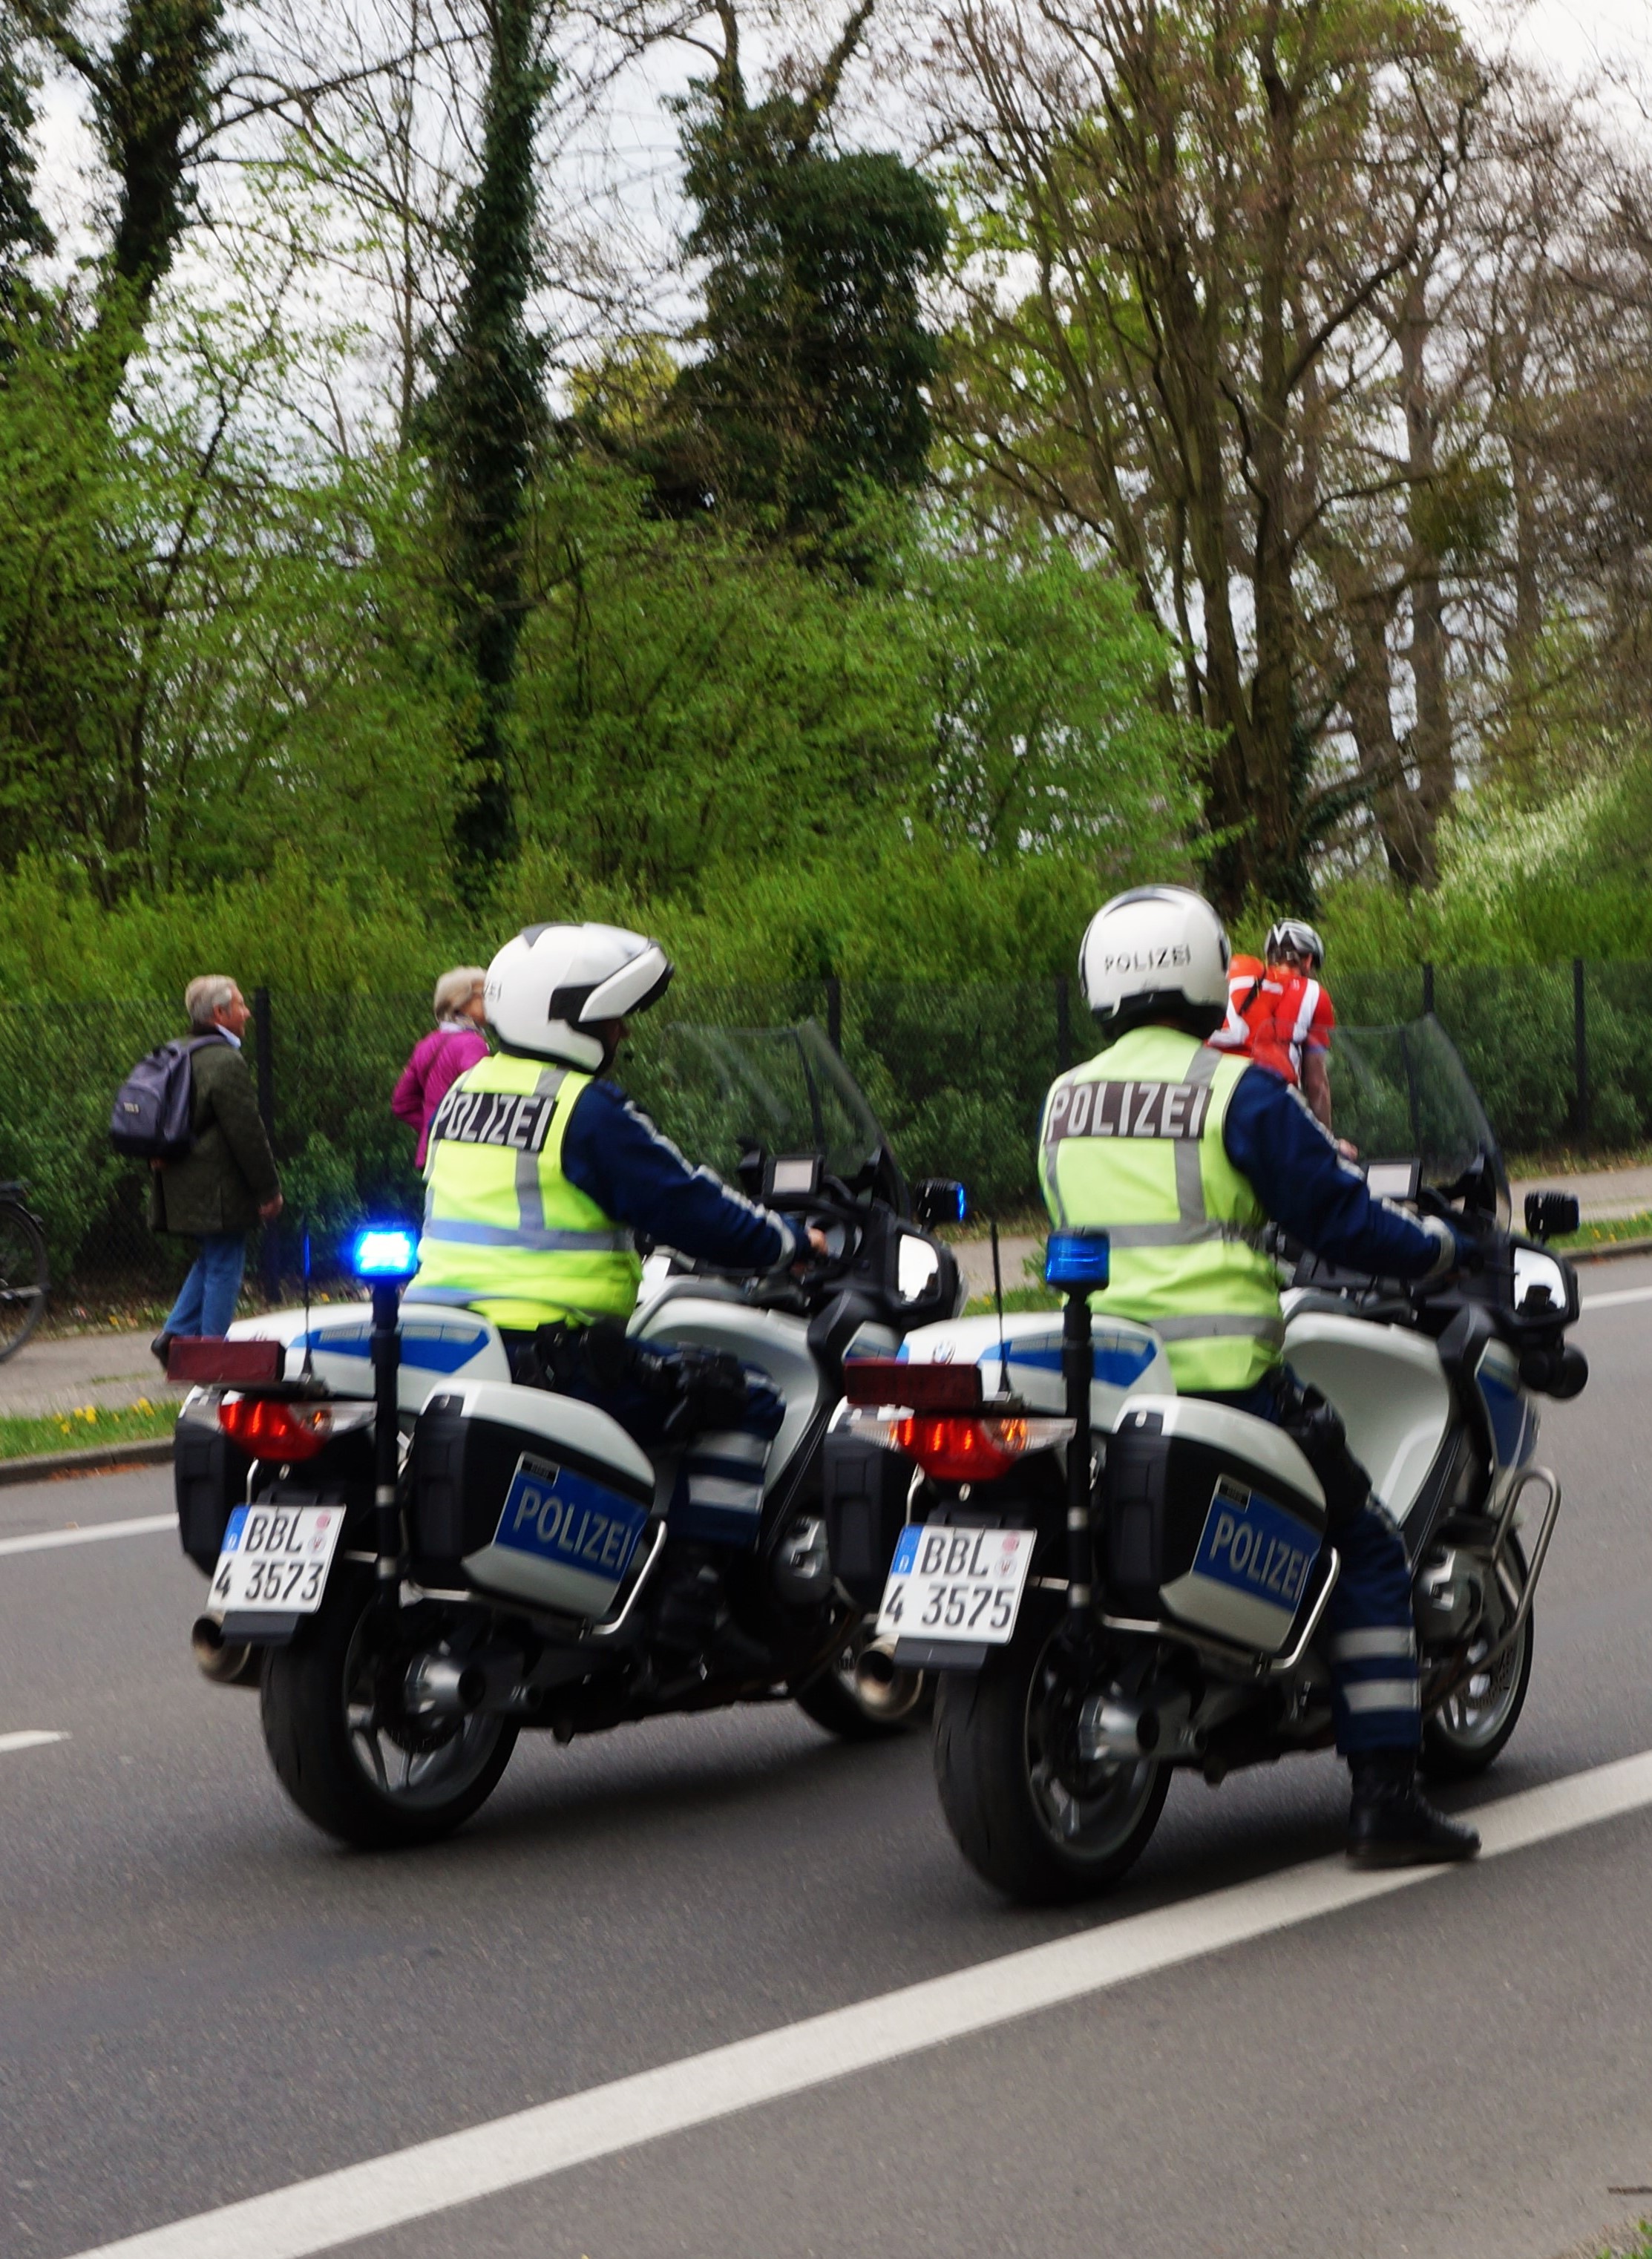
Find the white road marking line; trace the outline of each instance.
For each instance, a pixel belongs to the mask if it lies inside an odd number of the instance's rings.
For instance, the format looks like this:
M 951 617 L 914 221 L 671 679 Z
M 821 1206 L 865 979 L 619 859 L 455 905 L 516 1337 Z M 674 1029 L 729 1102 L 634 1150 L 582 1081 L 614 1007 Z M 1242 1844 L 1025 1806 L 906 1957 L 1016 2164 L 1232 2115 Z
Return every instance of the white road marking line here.
M 76 2255 L 86 2259 L 302 2259 L 684 2129 L 698 2126 L 1452 1872 L 1471 1888 L 1469 1872 L 1433 1867 L 1360 1874 L 1336 1856 L 1103 1926 L 922 1983 Z M 1652 1805 L 1652 1750 L 1482 1806 L 1474 1815 L 1491 1858 Z
M 0 1540 L 0 1556 L 25 1553 L 110 1539 L 151 1534 L 178 1528 L 175 1512 L 124 1520 L 119 1521 L 42 1532 Z
M 27 1729 L 0 1735 L 0 1754 L 21 1750 L 65 1741 L 70 1737 L 67 1731 L 32 1729 Z
M 1652 1301 L 1652 1286 L 1639 1288 L 1624 1290 L 1581 1298 L 1580 1308 L 1584 1311 Z

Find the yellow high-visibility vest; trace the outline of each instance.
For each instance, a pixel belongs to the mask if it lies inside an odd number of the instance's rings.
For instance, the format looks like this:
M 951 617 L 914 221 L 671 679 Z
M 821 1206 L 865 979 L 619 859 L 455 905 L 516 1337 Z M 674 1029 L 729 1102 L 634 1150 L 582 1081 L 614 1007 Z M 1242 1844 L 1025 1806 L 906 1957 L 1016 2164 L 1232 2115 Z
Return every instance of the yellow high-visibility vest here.
M 480 1060 L 449 1087 L 431 1122 L 426 1160 L 426 1208 L 409 1299 L 473 1308 L 502 1327 L 529 1329 L 545 1322 L 629 1315 L 635 1305 L 642 1272 L 632 1237 L 565 1177 L 561 1163 L 563 1139 L 573 1107 L 593 1077 L 542 1060 L 502 1053 Z
M 1167 1026 L 1145 1026 L 1129 1031 L 1101 1055 L 1059 1077 L 1046 1098 L 1041 1132 L 1041 1177 L 1050 1213 L 1058 1227 L 1105 1229 L 1111 1240 L 1110 1285 L 1095 1301 L 1096 1311 L 1150 1324 L 1163 1339 L 1178 1390 L 1187 1393 L 1243 1391 L 1280 1362 L 1284 1336 L 1278 1270 L 1258 1244 L 1266 1215 L 1252 1188 L 1227 1156 L 1221 1130 L 1231 1094 L 1243 1072 L 1264 1071 Z

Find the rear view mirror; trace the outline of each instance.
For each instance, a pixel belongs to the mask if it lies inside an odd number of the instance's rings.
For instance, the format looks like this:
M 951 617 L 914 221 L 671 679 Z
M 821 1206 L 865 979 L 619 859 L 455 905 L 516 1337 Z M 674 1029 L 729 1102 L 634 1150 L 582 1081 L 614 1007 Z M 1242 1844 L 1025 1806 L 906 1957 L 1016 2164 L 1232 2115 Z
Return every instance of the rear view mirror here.
M 1561 1192 L 1543 1191 L 1529 1193 L 1525 1196 L 1524 1211 L 1527 1229 L 1535 1239 L 1544 1240 L 1577 1232 L 1580 1223 L 1580 1207 L 1577 1196 Z
M 923 1229 L 964 1222 L 968 1214 L 966 1190 L 958 1180 L 936 1178 L 919 1181 L 914 1187 L 912 1197 L 913 1220 Z

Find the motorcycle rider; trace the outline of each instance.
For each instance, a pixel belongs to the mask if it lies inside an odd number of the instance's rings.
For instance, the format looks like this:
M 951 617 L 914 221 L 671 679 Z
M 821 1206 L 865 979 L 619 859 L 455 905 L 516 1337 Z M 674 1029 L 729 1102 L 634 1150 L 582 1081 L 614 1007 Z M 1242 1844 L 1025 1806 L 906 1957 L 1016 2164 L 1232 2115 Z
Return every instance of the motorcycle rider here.
M 1478 1835 L 1428 1806 L 1415 1787 L 1421 1721 L 1409 1567 L 1401 1536 L 1349 1450 L 1333 1408 L 1295 1382 L 1283 1362 L 1284 1325 L 1278 1272 L 1257 1242 L 1269 1218 L 1331 1261 L 1413 1281 L 1441 1276 L 1458 1263 L 1463 1249 L 1451 1225 L 1374 1200 L 1295 1088 L 1276 1074 L 1207 1044 L 1228 1008 L 1228 940 L 1213 908 L 1179 886 L 1149 886 L 1114 897 L 1092 919 L 1080 949 L 1080 977 L 1108 1047 L 1050 1087 L 1041 1126 L 1041 1179 L 1055 1224 L 1107 1231 L 1113 1252 L 1107 1310 L 1152 1326 L 1164 1342 L 1178 1391 L 1216 1399 L 1285 1427 L 1319 1474 L 1342 1569 L 1327 1611 L 1337 1747 L 1351 1765 L 1349 1856 L 1359 1865 L 1401 1864 L 1472 1857 Z
M 524 929 L 497 952 L 485 974 L 484 1006 L 499 1047 L 452 1084 L 430 1125 L 419 1266 L 405 1300 L 471 1308 L 500 1328 L 516 1378 L 602 1405 L 646 1448 L 693 1436 L 670 1514 L 673 1537 L 750 1543 L 756 1536 L 767 1450 L 782 1421 L 782 1400 L 762 1378 L 703 1352 L 645 1351 L 624 1338 L 643 1274 L 635 1233 L 720 1267 L 757 1275 L 786 1267 L 825 1242 L 738 1193 L 686 1158 L 607 1076 L 630 1018 L 659 1001 L 674 971 L 657 941 L 605 923 L 543 923 Z
M 1224 1021 L 1209 1040 L 1216 1049 L 1243 1052 L 1300 1087 L 1312 1113 L 1328 1131 L 1332 1126 L 1332 1108 L 1327 1056 L 1336 1019 L 1328 992 L 1318 976 L 1324 961 L 1324 945 L 1317 931 L 1303 920 L 1277 920 L 1265 937 L 1264 959 L 1235 956 L 1229 966 L 1228 1007 Z

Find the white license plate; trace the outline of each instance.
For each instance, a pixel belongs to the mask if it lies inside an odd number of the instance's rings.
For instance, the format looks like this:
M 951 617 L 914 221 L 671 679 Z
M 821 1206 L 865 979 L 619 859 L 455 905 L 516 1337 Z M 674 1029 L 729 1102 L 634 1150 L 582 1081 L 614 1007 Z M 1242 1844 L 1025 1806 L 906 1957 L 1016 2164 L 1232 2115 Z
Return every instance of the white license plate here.
M 877 1622 L 879 1635 L 993 1644 L 1008 1643 L 1012 1635 L 1034 1549 L 1035 1532 L 908 1524 L 898 1541 Z
M 270 1504 L 237 1507 L 231 1514 L 210 1590 L 208 1613 L 220 1619 L 231 1613 L 311 1614 L 320 1607 L 331 1560 L 345 1519 L 343 1505 L 289 1507 Z

